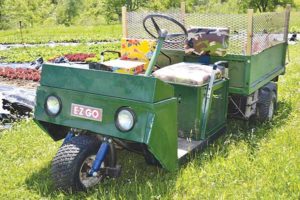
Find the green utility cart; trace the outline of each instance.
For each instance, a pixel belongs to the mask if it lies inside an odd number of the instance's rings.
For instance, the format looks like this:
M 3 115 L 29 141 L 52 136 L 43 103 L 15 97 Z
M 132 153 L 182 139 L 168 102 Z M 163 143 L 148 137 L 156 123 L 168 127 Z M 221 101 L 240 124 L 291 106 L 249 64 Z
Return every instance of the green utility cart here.
M 275 110 L 278 96 L 276 82 L 285 71 L 285 58 L 287 47 L 287 35 L 289 16 L 289 9 L 283 13 L 270 13 L 255 15 L 251 10 L 246 14 L 235 15 L 227 14 L 200 14 L 177 11 L 167 12 L 163 14 L 136 12 L 127 12 L 123 7 L 123 38 L 121 42 L 121 52 L 109 51 L 101 52 L 101 62 L 87 65 L 70 63 L 43 64 L 41 82 L 38 88 L 34 116 L 35 122 L 56 141 L 64 139 L 63 143 L 53 160 L 51 173 L 55 184 L 59 189 L 70 191 L 84 190 L 98 184 L 106 177 L 119 177 L 122 165 L 117 160 L 116 149 L 123 148 L 143 155 L 148 164 L 160 166 L 170 171 L 176 170 L 181 162 L 190 154 L 204 147 L 215 138 L 226 131 L 227 115 L 248 120 L 252 118 L 262 121 L 271 120 Z M 104 56 L 108 53 L 117 53 L 121 58 L 107 61 Z

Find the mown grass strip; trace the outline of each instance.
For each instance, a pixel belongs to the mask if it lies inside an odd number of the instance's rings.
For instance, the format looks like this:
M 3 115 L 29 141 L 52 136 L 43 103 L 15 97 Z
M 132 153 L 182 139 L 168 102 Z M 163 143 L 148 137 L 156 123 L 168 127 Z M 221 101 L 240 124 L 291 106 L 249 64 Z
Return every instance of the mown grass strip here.
M 0 30 L 0 44 L 19 44 L 23 43 L 32 44 L 36 44 L 52 42 L 79 42 L 83 43 L 88 42 L 109 41 L 113 40 L 120 39 L 122 34 L 121 31 L 121 27 L 120 23 L 115 25 L 88 26 L 75 26 L 67 27 L 63 26 L 45 27 L 26 28 L 22 29 L 22 35 L 20 29 L 6 30 Z

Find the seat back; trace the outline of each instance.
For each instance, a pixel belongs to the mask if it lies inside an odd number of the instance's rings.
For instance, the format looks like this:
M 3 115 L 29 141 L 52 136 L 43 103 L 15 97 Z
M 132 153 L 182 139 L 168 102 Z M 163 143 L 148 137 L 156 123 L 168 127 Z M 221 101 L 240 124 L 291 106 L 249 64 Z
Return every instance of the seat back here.
M 138 61 L 145 62 L 144 69 L 145 71 L 147 67 L 151 58 L 156 47 L 157 42 L 156 40 L 142 39 L 132 39 L 122 38 L 121 43 L 121 59 L 124 60 L 134 60 Z
M 192 28 L 188 30 L 188 39 L 186 40 L 184 48 L 185 48 L 185 53 L 189 54 L 190 53 L 194 53 L 198 55 L 226 56 L 226 51 L 228 47 L 229 33 L 229 29 L 227 28 L 223 28 L 201 27 L 192 27 Z

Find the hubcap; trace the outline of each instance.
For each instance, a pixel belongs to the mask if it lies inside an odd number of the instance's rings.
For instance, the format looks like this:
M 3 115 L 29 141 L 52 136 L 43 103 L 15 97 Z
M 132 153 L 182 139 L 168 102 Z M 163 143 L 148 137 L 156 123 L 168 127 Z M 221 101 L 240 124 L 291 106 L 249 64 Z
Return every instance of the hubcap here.
M 92 187 L 99 183 L 102 179 L 103 181 L 104 176 L 103 174 L 99 174 L 96 176 L 89 176 L 89 172 L 92 167 L 92 165 L 94 161 L 96 156 L 94 155 L 90 155 L 92 156 L 87 157 L 83 163 L 80 169 L 79 173 L 79 177 L 81 182 L 85 187 L 86 188 Z M 102 163 L 101 168 L 105 167 L 104 166 L 104 163 Z

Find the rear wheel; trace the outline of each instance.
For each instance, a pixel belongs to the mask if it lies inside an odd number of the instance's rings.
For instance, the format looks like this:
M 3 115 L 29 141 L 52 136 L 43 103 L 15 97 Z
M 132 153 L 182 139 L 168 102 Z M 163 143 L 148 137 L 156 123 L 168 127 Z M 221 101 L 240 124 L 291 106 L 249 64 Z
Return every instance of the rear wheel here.
M 89 170 L 90 170 L 95 159 L 96 155 L 101 143 L 97 138 L 90 136 L 78 136 L 73 138 L 67 143 L 61 146 L 54 159 L 53 159 L 51 171 L 52 178 L 56 187 L 59 189 L 69 192 L 82 191 L 94 186 L 102 181 L 106 177 L 105 173 L 100 171 L 97 176 L 88 176 Z M 106 158 L 101 167 L 101 168 L 115 164 L 111 160 L 109 154 L 108 154 Z
M 260 90 L 259 97 L 259 101 L 257 105 L 257 116 L 258 120 L 262 122 L 269 121 L 272 119 L 275 113 L 277 106 L 277 96 L 274 90 L 264 89 L 264 88 Z

